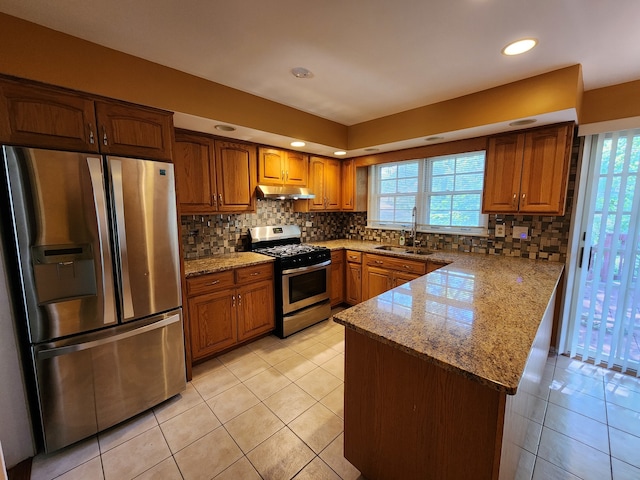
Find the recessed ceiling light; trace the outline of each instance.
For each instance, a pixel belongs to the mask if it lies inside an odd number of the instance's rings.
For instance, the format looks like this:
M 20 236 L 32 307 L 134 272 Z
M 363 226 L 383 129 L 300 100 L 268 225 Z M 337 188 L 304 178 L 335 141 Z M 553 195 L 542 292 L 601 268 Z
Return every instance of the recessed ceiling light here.
M 293 147 L 303 147 L 307 144 L 305 142 L 301 141 L 294 141 L 293 143 L 292 141 L 290 145 Z
M 220 124 L 219 125 L 215 125 L 215 129 L 226 132 L 236 131 L 236 128 L 228 125 Z
M 535 47 L 538 43 L 536 39 L 530 38 L 526 38 L 511 43 L 506 46 L 502 49 L 501 53 L 508 56 L 518 55 L 526 52 L 530 50 Z
M 364 151 L 369 152 L 375 152 L 379 151 L 379 148 L 376 148 L 373 147 L 369 148 L 365 148 Z
M 339 156 L 343 156 L 347 154 L 347 152 L 345 151 L 336 151 L 335 150 L 334 155 Z
M 523 126 L 532 124 L 536 122 L 538 120 L 534 119 L 522 119 L 524 120 L 520 120 L 509 123 L 509 126 Z
M 442 136 L 432 136 L 425 138 L 425 142 L 426 141 L 430 142 L 444 139 L 444 137 Z
M 296 67 L 291 70 L 292 75 L 296 77 L 296 78 L 305 79 L 313 78 L 314 74 L 310 71 L 307 69 L 303 67 Z

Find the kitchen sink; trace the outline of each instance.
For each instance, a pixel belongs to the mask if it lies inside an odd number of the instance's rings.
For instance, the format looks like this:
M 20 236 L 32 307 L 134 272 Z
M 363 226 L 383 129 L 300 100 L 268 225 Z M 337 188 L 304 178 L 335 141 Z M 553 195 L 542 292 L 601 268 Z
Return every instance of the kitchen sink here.
M 421 255 L 429 255 L 434 252 L 427 250 L 420 250 L 422 249 L 414 250 L 416 249 L 401 246 L 397 246 L 383 245 L 384 246 L 375 247 L 375 249 L 397 253 L 407 253 Z
M 400 247 L 384 245 L 383 246 L 375 247 L 375 249 L 380 250 L 388 251 L 398 253 L 410 253 L 410 249 L 409 249 L 405 247 Z
M 420 255 L 430 255 L 434 253 L 433 251 L 425 250 L 416 250 L 418 251 L 409 250 L 408 253 L 410 253 Z

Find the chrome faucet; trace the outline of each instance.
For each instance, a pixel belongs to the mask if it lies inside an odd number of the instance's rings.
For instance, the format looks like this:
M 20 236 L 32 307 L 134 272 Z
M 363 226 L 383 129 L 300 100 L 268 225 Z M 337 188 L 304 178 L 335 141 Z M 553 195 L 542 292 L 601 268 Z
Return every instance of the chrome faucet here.
M 412 228 L 410 238 L 410 242 L 411 246 L 413 246 L 416 251 L 420 243 L 416 238 L 417 228 L 417 208 L 418 207 L 414 206 L 412 212 Z

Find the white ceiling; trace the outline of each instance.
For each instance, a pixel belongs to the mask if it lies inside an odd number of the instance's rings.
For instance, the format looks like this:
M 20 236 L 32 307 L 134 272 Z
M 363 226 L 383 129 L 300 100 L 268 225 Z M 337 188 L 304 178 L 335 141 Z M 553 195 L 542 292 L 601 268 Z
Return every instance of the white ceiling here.
M 447 0 L 228 0 L 0 0 L 0 11 L 143 58 L 305 111 L 349 126 L 354 124 L 581 63 L 586 90 L 640 78 L 640 1 L 636 0 Z M 499 51 L 512 40 L 532 36 L 540 40 L 535 50 L 518 57 L 504 57 Z M 305 67 L 314 73 L 313 79 L 296 79 L 289 71 L 294 67 Z

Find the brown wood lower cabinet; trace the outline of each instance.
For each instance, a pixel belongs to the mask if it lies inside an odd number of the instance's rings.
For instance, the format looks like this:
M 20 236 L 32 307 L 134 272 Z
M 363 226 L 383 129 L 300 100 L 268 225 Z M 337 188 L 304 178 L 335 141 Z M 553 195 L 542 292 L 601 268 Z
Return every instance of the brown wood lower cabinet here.
M 458 480 L 462 479 L 497 480 L 515 479 L 524 442 L 529 432 L 539 431 L 539 425 L 534 421 L 540 380 L 544 371 L 550 342 L 555 300 L 552 296 L 535 338 L 515 396 L 509 395 L 493 386 L 486 385 L 468 375 L 382 342 L 370 336 L 347 327 L 345 333 L 344 456 L 367 478 L 383 480 Z
M 356 305 L 362 301 L 362 267 L 361 263 L 362 259 L 362 252 L 347 250 L 345 254 L 347 262 L 345 273 L 345 288 L 346 286 L 345 301 L 350 305 Z
M 187 290 L 192 359 L 195 361 L 204 359 L 242 342 L 273 330 L 275 325 L 273 270 L 273 265 L 268 263 L 189 278 L 187 282 Z
M 403 258 L 372 254 L 363 254 L 362 281 L 362 300 L 364 301 L 402 284 L 417 278 L 427 273 L 426 262 L 407 260 Z
M 332 263 L 331 268 L 331 289 L 330 298 L 332 307 L 342 304 L 345 299 L 345 284 L 344 280 L 345 276 L 344 255 L 344 250 L 340 249 L 331 252 L 331 259 Z

